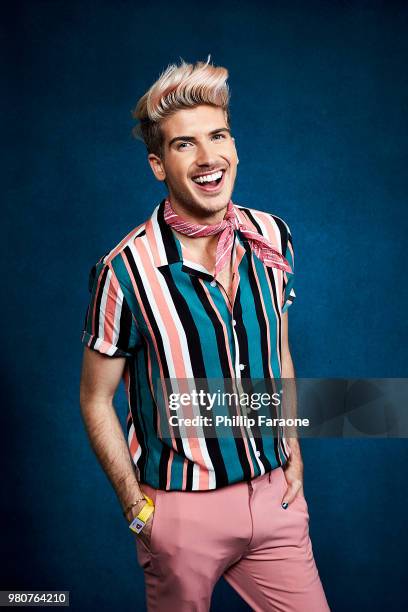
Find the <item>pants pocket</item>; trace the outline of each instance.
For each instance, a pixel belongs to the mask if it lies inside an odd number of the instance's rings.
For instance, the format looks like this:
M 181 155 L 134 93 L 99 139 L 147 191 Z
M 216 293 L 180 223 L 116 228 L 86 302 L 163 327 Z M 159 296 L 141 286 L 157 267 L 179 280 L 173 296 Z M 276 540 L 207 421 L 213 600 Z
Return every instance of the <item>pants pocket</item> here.
M 156 537 L 158 525 L 160 514 L 161 500 L 161 496 L 162 492 L 160 490 L 156 490 L 156 494 L 154 502 L 155 508 L 152 517 L 153 521 L 152 523 L 150 536 L 149 547 L 150 554 L 154 554 L 156 550 Z
M 161 492 L 160 490 L 149 487 L 143 484 L 140 489 L 153 500 L 155 508 L 152 517 L 152 523 L 150 537 L 148 545 L 143 542 L 138 535 L 135 535 L 136 540 L 137 554 L 138 561 L 140 565 L 144 570 L 152 572 L 156 548 L 156 542 L 160 542 L 160 539 L 156 539 L 158 524 Z

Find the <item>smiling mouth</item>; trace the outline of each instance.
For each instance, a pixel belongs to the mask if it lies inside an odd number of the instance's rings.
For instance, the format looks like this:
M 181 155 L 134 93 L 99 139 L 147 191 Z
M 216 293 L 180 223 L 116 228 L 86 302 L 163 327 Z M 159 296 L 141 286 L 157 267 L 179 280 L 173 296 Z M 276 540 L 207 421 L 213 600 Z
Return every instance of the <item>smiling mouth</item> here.
M 218 191 L 221 187 L 224 181 L 225 170 L 218 170 L 218 171 L 195 177 L 192 178 L 192 180 L 199 189 L 207 192 Z

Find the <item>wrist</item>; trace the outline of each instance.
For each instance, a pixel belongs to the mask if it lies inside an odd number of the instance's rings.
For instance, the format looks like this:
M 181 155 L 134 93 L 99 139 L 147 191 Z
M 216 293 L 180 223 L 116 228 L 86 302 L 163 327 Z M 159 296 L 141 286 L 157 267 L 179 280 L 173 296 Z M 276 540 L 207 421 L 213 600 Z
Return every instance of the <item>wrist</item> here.
M 145 502 L 141 509 L 134 518 L 133 517 L 129 524 L 129 529 L 138 534 L 142 531 L 154 510 L 154 503 L 149 497 L 145 496 L 146 498 Z
M 123 514 L 127 521 L 130 522 L 136 517 L 138 516 L 138 515 L 146 504 L 147 504 L 147 500 L 143 498 L 135 502 L 134 502 L 126 508 L 123 512 Z

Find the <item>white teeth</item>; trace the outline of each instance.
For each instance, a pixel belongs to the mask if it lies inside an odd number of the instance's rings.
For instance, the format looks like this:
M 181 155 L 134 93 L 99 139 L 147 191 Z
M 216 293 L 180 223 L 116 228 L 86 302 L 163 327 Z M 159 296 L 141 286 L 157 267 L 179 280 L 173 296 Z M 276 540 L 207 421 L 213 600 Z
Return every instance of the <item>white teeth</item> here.
M 198 183 L 202 183 L 211 182 L 220 179 L 222 176 L 222 171 L 220 170 L 215 173 L 194 178 L 193 179 L 194 182 Z

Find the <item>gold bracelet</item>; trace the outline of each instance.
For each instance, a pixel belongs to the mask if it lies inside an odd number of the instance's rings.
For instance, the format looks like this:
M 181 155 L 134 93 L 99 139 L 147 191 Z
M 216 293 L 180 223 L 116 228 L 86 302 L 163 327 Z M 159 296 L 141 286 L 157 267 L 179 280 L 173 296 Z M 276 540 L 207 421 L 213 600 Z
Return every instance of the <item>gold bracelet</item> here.
M 126 508 L 123 512 L 124 517 L 127 518 L 127 515 L 129 511 L 141 501 L 146 501 L 146 499 L 147 498 L 143 497 L 136 500 Z

